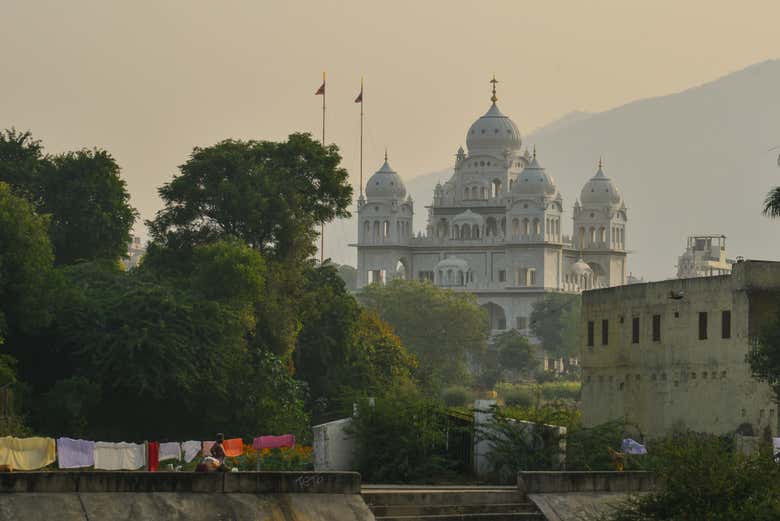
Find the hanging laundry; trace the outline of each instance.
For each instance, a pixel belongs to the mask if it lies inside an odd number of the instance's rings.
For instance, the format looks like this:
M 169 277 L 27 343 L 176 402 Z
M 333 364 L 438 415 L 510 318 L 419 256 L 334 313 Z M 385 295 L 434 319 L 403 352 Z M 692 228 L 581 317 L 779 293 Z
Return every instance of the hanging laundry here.
M 160 446 L 159 442 L 147 442 L 147 452 L 148 470 L 152 472 L 156 472 L 159 467 L 159 452 Z
M 214 445 L 215 441 L 203 441 L 202 444 L 202 450 L 201 452 L 203 457 L 207 457 L 211 455 L 211 447 Z
M 201 450 L 202 444 L 200 441 L 190 440 L 182 443 L 182 447 L 184 454 L 184 462 L 187 463 L 191 462 L 197 455 L 200 450 Z
M 95 442 L 94 460 L 96 469 L 109 470 L 136 470 L 142 468 L 146 463 L 146 453 L 144 444 L 139 444 L 122 442 L 118 443 L 102 442 Z
M 632 439 L 629 438 L 622 441 L 621 449 L 623 453 L 633 455 L 644 455 L 648 453 L 644 445 L 641 444 Z
M 18 438 L 7 436 L 5 437 L 0 437 L 0 466 L 4 466 L 11 470 L 36 470 L 44 467 L 54 462 L 56 457 L 56 447 L 55 440 L 51 438 L 36 437 L 26 438 Z
M 223 447 L 225 451 L 225 455 L 228 457 L 235 457 L 240 456 L 243 452 L 243 440 L 240 438 L 236 438 L 232 439 L 228 439 L 223 441 Z
M 776 437 L 772 437 L 773 447 L 773 455 L 776 456 L 780 453 L 780 438 Z
M 253 447 L 258 450 L 261 450 L 267 448 L 271 449 L 273 448 L 294 447 L 295 443 L 295 436 L 291 434 L 276 436 L 264 436 L 256 437 L 253 441 Z
M 57 438 L 57 455 L 58 467 L 61 469 L 68 469 L 94 466 L 94 451 L 95 443 L 92 441 L 77 439 L 73 439 L 65 437 Z
M 159 444 L 159 461 L 163 461 L 172 459 L 179 460 L 181 459 L 181 444 L 177 442 L 167 442 Z

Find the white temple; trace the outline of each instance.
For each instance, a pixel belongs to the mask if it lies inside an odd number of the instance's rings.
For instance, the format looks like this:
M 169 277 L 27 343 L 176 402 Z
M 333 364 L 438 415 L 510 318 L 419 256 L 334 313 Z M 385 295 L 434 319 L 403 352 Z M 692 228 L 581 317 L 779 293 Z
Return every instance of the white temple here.
M 571 236 L 562 234 L 561 216 L 564 202 L 553 177 L 544 169 L 535 153 L 521 152 L 521 135 L 515 123 L 500 111 L 497 102 L 494 77 L 492 103 L 488 111 L 471 125 L 466 136 L 467 152 L 459 147 L 451 179 L 435 188 L 424 235 L 413 233 L 414 205 L 400 177 L 391 167 L 385 155 L 385 163 L 367 182 L 365 192 L 358 200 L 357 287 L 385 282 L 394 278 L 429 280 L 438 286 L 474 293 L 489 312 L 493 333 L 513 327 L 526 334 L 533 302 L 550 292 L 578 292 L 586 289 L 626 284 L 626 207 L 616 186 L 604 173 L 601 162 L 595 175 L 586 182 L 573 208 L 573 232 Z

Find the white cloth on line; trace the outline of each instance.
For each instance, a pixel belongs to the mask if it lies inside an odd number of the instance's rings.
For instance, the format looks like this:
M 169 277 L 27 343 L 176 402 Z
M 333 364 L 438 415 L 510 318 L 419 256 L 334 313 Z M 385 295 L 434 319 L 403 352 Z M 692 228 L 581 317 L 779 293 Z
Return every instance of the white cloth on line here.
M 144 444 L 140 444 L 121 442 L 117 443 L 105 442 L 96 442 L 94 456 L 95 463 L 93 468 L 105 470 L 136 470 L 146 466 L 146 450 Z
M 201 441 L 188 440 L 182 443 L 182 448 L 184 452 L 184 462 L 187 463 L 191 462 L 197 455 L 200 452 L 202 445 Z
M 773 446 L 773 455 L 775 455 L 776 456 L 779 452 L 780 454 L 780 438 L 778 437 L 774 437 L 772 438 Z
M 177 460 L 181 459 L 181 447 L 180 443 L 176 442 L 166 442 L 164 443 L 160 443 L 159 450 L 159 456 L 158 460 L 161 461 L 172 459 L 176 459 Z

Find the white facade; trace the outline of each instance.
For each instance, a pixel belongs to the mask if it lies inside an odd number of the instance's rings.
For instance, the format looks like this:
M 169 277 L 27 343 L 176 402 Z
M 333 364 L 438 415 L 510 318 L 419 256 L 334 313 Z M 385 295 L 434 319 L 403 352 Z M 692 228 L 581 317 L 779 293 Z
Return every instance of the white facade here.
M 459 147 L 451 179 L 435 188 L 432 205 L 428 207 L 426 233 L 413 236 L 414 206 L 399 175 L 386 162 L 366 183 L 365 197 L 358 199 L 357 288 L 398 278 L 428 280 L 439 286 L 474 293 L 489 312 L 494 333 L 511 328 L 527 330 L 533 302 L 550 292 L 577 292 L 587 289 L 626 284 L 626 207 L 618 190 L 604 173 L 601 164 L 593 177 L 584 184 L 580 199 L 573 207 L 574 224 L 571 235 L 565 235 L 562 217 L 564 202 L 553 178 L 541 165 L 536 153 L 521 152 L 522 142 L 518 127 L 498 109 L 494 88 L 490 110 L 472 124 L 466 135 L 467 152 Z

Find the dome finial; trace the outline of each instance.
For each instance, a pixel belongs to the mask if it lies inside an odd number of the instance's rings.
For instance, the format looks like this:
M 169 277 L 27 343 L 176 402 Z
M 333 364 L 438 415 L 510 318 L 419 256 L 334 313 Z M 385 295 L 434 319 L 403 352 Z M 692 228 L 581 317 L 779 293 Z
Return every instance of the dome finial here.
M 533 151 L 533 159 L 536 159 L 536 147 L 534 144 Z
M 603 166 L 603 159 L 600 155 L 598 166 L 599 170 L 601 170 Z
M 386 163 L 388 159 L 388 150 L 386 146 L 385 148 L 384 159 Z
M 490 83 L 492 84 L 492 93 L 491 100 L 494 104 L 497 102 L 496 89 L 496 85 L 498 82 L 495 77 L 495 73 L 491 81 L 490 79 Z

